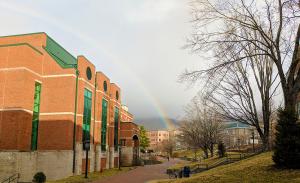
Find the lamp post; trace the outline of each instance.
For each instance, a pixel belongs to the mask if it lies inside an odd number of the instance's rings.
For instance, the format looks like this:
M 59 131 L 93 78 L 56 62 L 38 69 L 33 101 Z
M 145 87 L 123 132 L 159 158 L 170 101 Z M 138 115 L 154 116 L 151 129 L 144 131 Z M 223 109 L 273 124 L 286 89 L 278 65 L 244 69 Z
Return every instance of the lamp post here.
M 119 162 L 118 165 L 120 166 L 118 167 L 120 171 L 121 169 L 121 151 L 122 145 L 120 142 L 119 147 L 119 159 L 118 157 Z
M 240 138 L 237 139 L 238 143 L 238 150 L 240 153 Z
M 85 152 L 86 150 L 86 154 L 85 169 L 85 177 L 83 178 L 88 178 L 88 152 L 90 149 L 90 140 L 85 140 L 84 143 L 84 147 L 83 145 Z

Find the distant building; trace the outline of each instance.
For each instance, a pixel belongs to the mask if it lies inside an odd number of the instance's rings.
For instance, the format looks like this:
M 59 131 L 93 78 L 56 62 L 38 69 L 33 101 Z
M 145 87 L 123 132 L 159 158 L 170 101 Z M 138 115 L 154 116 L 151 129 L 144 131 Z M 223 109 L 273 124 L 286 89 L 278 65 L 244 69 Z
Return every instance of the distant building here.
M 169 131 L 165 130 L 158 130 L 154 131 L 148 131 L 147 134 L 148 139 L 149 137 L 150 143 L 149 149 L 153 149 L 153 150 L 157 149 L 160 144 L 165 140 L 169 140 L 169 135 L 170 135 Z
M 236 148 L 240 146 L 252 144 L 253 142 L 252 136 L 252 132 L 254 132 L 254 143 L 257 144 L 258 142 L 258 138 L 259 138 L 256 130 L 248 125 L 240 122 L 225 122 L 225 128 L 223 132 L 223 140 L 225 144 L 226 147 L 232 148 Z
M 172 137 L 176 144 L 176 148 L 178 147 L 179 149 L 180 145 L 180 141 L 178 139 L 179 134 L 180 136 L 180 131 L 178 130 L 155 130 L 153 131 L 147 131 L 147 137 L 149 138 L 150 142 L 150 144 L 149 149 L 156 150 L 160 146 L 162 142 L 166 140 L 170 140 Z

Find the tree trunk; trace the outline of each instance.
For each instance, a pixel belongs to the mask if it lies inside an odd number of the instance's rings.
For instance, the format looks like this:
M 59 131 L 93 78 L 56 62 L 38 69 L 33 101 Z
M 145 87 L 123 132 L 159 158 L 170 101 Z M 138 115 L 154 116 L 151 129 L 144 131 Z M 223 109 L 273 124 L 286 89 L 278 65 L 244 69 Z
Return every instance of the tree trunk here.
M 208 158 L 208 149 L 206 148 L 201 149 L 203 150 L 205 157 L 205 159 Z
M 261 140 L 262 140 L 263 146 L 263 151 L 269 150 L 269 126 L 265 127 L 264 126 L 264 131 L 263 133 L 259 126 L 255 128 L 257 129 L 257 130 Z
M 288 96 L 286 96 L 285 110 L 292 111 L 290 112 L 296 113 L 296 106 L 297 96 L 299 91 L 289 91 L 288 94 Z
M 212 142 L 210 145 L 210 152 L 212 158 L 214 155 L 214 144 Z

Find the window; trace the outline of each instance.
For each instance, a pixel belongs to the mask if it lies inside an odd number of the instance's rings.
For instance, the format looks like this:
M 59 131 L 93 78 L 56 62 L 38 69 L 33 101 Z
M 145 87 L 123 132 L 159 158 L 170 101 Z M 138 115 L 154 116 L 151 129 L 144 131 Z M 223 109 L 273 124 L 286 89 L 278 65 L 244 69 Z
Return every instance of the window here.
M 102 117 L 101 132 L 101 149 L 102 151 L 106 151 L 106 140 L 107 124 L 107 111 L 108 105 L 106 100 L 104 99 L 102 99 Z
M 116 91 L 116 100 L 120 99 L 119 98 L 119 93 L 120 92 Z
M 35 84 L 34 102 L 33 112 L 32 125 L 31 145 L 31 150 L 37 150 L 38 131 L 39 120 L 40 104 L 41 86 L 41 84 L 37 82 Z
M 107 82 L 105 81 L 104 80 L 103 85 L 104 92 L 107 92 Z
M 92 75 L 91 68 L 89 67 L 87 67 L 86 71 L 86 75 L 89 81 L 90 79 L 91 81 Z
M 91 115 L 92 98 L 92 92 L 86 89 L 84 91 L 84 106 L 83 123 L 83 134 L 82 138 L 83 142 L 89 140 L 90 140 L 90 131 Z
M 115 107 L 114 122 L 114 143 L 115 151 L 117 151 L 118 147 L 118 132 L 119 116 L 119 108 Z

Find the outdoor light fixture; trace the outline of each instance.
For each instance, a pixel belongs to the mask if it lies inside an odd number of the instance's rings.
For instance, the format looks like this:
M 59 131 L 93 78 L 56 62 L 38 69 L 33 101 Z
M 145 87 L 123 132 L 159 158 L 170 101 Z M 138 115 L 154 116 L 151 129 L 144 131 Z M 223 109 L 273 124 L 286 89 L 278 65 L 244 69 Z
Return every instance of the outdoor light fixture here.
M 83 143 L 84 150 L 86 151 L 86 155 L 85 170 L 85 178 L 88 178 L 88 152 L 90 149 L 90 140 L 85 140 Z

